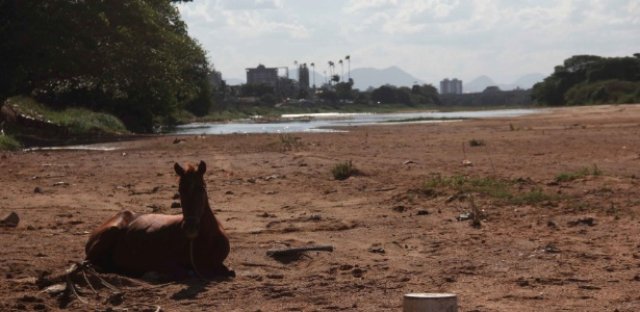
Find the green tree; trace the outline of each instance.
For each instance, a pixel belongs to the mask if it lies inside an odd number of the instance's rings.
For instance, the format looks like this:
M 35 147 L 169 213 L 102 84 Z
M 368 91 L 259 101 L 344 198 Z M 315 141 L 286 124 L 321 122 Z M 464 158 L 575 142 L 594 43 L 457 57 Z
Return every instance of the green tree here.
M 209 69 L 205 53 L 198 43 L 188 36 L 186 27 L 177 10 L 171 3 L 180 1 L 153 0 L 89 1 L 57 0 L 5 0 L 0 3 L 0 54 L 8 58 L 0 62 L 0 98 L 21 94 L 31 94 L 44 103 L 55 107 L 80 106 L 115 114 L 121 118 L 129 128 L 135 131 L 151 131 L 155 125 L 171 121 L 173 116 L 181 109 L 188 109 L 199 115 L 206 113 L 212 104 L 211 87 L 207 80 Z
M 629 98 L 617 92 L 609 92 L 618 89 L 614 86 L 624 85 L 626 92 L 633 94 L 635 90 L 627 88 L 636 84 L 626 84 L 612 83 L 593 85 L 598 82 L 610 80 L 617 81 L 640 81 L 640 57 L 614 57 L 608 58 L 590 55 L 575 55 L 564 61 L 563 65 L 557 66 L 551 75 L 533 87 L 532 96 L 538 103 L 550 105 L 580 104 L 576 101 L 586 101 L 581 104 L 586 104 L 591 102 L 598 103 L 613 103 L 618 102 L 618 97 Z M 589 100 L 582 96 L 578 96 L 575 91 L 569 94 L 570 90 L 590 91 Z M 593 93 L 591 88 L 597 88 Z

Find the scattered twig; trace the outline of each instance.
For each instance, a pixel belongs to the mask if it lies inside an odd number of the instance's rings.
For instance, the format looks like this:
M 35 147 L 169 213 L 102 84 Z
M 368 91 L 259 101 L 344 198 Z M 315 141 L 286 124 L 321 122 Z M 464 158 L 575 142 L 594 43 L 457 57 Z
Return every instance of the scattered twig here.
M 273 249 L 267 251 L 267 255 L 271 257 L 282 257 L 293 256 L 298 255 L 304 252 L 311 251 L 325 251 L 332 252 L 334 249 L 334 247 L 330 245 L 321 245 L 317 246 L 313 246 L 293 248 L 279 249 Z

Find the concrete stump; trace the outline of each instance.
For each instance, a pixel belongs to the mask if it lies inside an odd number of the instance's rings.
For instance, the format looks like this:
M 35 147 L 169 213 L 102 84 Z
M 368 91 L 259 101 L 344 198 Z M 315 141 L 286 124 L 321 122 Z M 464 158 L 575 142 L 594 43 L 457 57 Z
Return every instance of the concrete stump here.
M 457 298 L 456 294 L 448 293 L 410 293 L 404 295 L 403 308 L 403 312 L 458 312 L 457 303 Z

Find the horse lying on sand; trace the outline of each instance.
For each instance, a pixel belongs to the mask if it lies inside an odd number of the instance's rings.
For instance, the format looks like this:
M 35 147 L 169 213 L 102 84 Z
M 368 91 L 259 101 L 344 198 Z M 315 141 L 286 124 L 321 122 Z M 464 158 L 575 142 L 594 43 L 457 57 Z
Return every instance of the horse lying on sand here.
M 183 279 L 188 277 L 191 269 L 201 278 L 232 277 L 236 275 L 223 264 L 230 251 L 229 240 L 223 228 L 214 215 L 209 205 L 205 182 L 203 177 L 207 166 L 202 160 L 197 167 L 189 165 L 185 169 L 176 163 L 174 168 L 179 177 L 179 192 L 183 215 L 145 214 L 136 214 L 126 210 L 118 213 L 92 232 L 85 248 L 87 260 L 104 271 L 120 273 L 132 276 L 140 276 L 148 272 L 155 272 L 166 278 L 173 279 Z

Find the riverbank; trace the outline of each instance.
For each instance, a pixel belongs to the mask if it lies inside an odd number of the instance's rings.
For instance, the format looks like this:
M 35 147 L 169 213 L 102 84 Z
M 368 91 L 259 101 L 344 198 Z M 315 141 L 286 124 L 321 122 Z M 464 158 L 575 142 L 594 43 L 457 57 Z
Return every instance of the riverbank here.
M 285 137 L 275 134 L 252 134 L 161 136 L 119 143 L 114 151 L 60 151 L 0 152 L 1 217 L 14 210 L 20 217 L 18 228 L 0 228 L 0 310 L 58 310 L 58 295 L 45 294 L 35 281 L 40 276 L 63 271 L 73 261 L 81 261 L 88 232 L 121 209 L 143 212 L 180 213 L 170 205 L 177 186 L 172 167 L 175 161 L 208 162 L 206 178 L 212 207 L 231 238 L 231 253 L 226 263 L 238 273 L 234 280 L 206 283 L 195 278 L 181 283 L 150 286 L 109 274 L 103 276 L 123 290 L 123 296 L 113 296 L 106 288 L 98 288 L 99 299 L 83 286 L 89 306 L 75 299 L 67 310 L 141 309 L 157 305 L 166 311 L 218 310 L 223 311 L 400 311 L 404 292 L 457 292 L 461 311 L 639 311 L 640 305 L 637 289 L 640 284 L 640 202 L 638 198 L 640 151 L 640 105 L 565 107 L 520 117 L 478 119 L 454 123 L 412 124 L 354 127 L 343 133 L 298 133 Z M 313 245 L 333 245 L 334 252 L 310 252 L 305 256 L 283 263 L 265 255 L 268 249 Z M 359 173 L 343 181 L 333 180 L 332 167 L 350 161 Z

